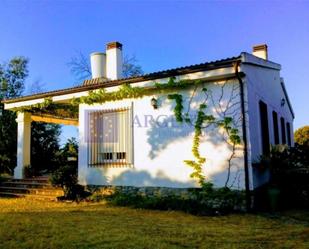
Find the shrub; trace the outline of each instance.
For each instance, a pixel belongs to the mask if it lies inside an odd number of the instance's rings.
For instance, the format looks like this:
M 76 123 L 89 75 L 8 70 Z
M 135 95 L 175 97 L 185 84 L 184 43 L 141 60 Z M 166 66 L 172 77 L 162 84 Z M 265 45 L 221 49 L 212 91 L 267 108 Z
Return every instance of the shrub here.
M 75 165 L 66 165 L 61 167 L 53 173 L 50 177 L 50 181 L 53 185 L 60 186 L 63 188 L 64 194 L 64 199 L 72 200 L 76 200 L 77 201 L 88 196 L 88 192 L 85 192 L 84 187 L 78 184 L 77 169 Z
M 37 170 L 31 165 L 26 165 L 23 169 L 23 176 L 26 178 L 30 178 L 38 175 L 37 172 Z
M 300 145 L 296 144 L 295 147 L 288 148 L 287 146 L 277 146 L 272 149 L 270 156 L 270 163 L 271 183 L 279 187 L 284 197 L 284 204 L 290 207 L 292 206 L 297 207 L 309 207 L 309 181 L 308 183 L 309 175 L 309 147 L 304 145 Z
M 128 206 L 136 208 L 166 210 L 179 210 L 194 214 L 203 215 L 225 214 L 237 211 L 242 211 L 245 205 L 243 192 L 232 190 L 228 188 L 213 188 L 212 184 L 208 184 L 202 188 L 188 190 L 186 194 L 180 194 L 172 193 L 165 195 L 158 193 L 146 194 L 143 192 L 139 192 L 136 188 L 136 191 L 125 191 L 121 189 L 117 189 L 114 193 L 104 198 L 113 205 Z M 100 200 L 96 194 L 94 199 Z

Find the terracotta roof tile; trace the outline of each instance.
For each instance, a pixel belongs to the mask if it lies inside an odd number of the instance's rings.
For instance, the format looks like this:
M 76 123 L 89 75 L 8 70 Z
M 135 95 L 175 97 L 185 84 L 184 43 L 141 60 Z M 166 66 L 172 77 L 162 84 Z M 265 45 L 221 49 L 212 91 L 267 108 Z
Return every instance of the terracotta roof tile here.
M 115 86 L 127 83 L 135 83 L 148 80 L 152 80 L 186 74 L 205 70 L 209 70 L 223 67 L 230 66 L 234 62 L 241 59 L 241 56 L 237 56 L 219 60 L 198 64 L 182 67 L 155 72 L 146 74 L 140 76 L 136 76 L 117 80 L 108 80 L 105 78 L 100 78 L 85 80 L 82 85 L 69 88 L 51 91 L 15 98 L 4 100 L 1 102 L 6 103 L 11 103 L 18 102 L 40 98 L 45 98 L 60 95 L 73 93 L 92 90 L 102 88 Z

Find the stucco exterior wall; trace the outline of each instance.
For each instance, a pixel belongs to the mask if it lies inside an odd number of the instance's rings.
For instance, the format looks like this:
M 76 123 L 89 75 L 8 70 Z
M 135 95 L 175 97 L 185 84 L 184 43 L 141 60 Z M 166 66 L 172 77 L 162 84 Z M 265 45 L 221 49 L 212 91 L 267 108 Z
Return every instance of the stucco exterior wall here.
M 249 139 L 249 149 L 250 153 L 249 162 L 250 165 L 258 160 L 259 157 L 262 153 L 262 140 L 259 104 L 260 99 L 267 104 L 267 108 L 269 132 L 270 143 L 275 144 L 272 112 L 276 111 L 278 115 L 279 141 L 282 142 L 281 137 L 281 130 L 280 117 L 284 117 L 285 121 L 290 123 L 291 127 L 291 139 L 292 145 L 294 144 L 293 137 L 293 117 L 288 105 L 286 98 L 281 85 L 280 73 L 279 69 L 270 68 L 243 63 L 241 69 L 246 75 L 244 82 L 246 86 L 247 96 L 248 115 Z M 253 189 L 267 182 L 269 178 L 269 172 L 254 168 L 251 168 L 252 173 Z M 281 99 L 286 99 L 285 104 L 281 106 Z
M 159 109 L 154 109 L 150 104 L 152 96 L 148 96 L 138 99 L 130 99 L 99 104 L 89 106 L 84 104 L 80 105 L 79 112 L 79 180 L 80 184 L 97 185 L 147 186 L 187 188 L 198 186 L 196 181 L 190 178 L 191 168 L 186 165 L 183 160 L 194 160 L 191 150 L 193 141 L 194 129 L 193 125 L 181 124 L 176 122 L 173 111 L 175 104 L 173 100 L 168 100 L 166 94 L 154 96 L 158 99 Z M 87 160 L 87 143 L 85 139 L 85 112 L 91 110 L 99 110 L 119 108 L 132 106 L 134 119 L 133 126 L 133 166 L 116 168 L 110 167 L 88 167 Z M 213 127 L 208 127 L 203 135 L 200 147 L 200 154 L 206 157 L 205 172 L 206 178 L 211 181 L 217 186 L 224 186 L 227 179 L 228 169 L 228 159 L 232 154 L 231 146 L 225 141 L 226 137 L 223 131 Z M 229 102 L 231 107 L 226 114 L 234 115 L 235 125 L 240 129 L 238 134 L 242 134 L 239 119 L 240 110 L 239 101 L 239 90 L 237 80 L 230 80 L 229 82 L 223 81 L 215 83 L 208 83 L 204 85 L 208 90 L 209 95 L 207 101 L 208 106 L 207 113 L 221 118 L 226 106 Z M 230 177 L 228 182 L 228 186 L 239 189 L 244 189 L 243 149 L 240 145 L 236 150 L 235 158 L 232 160 Z M 191 102 L 190 116 L 194 116 L 199 105 L 207 99 L 201 85 L 198 89 L 189 89 L 178 92 L 182 94 L 185 111 L 188 106 L 191 96 L 194 90 L 194 97 Z M 230 101 L 232 94 L 234 98 Z

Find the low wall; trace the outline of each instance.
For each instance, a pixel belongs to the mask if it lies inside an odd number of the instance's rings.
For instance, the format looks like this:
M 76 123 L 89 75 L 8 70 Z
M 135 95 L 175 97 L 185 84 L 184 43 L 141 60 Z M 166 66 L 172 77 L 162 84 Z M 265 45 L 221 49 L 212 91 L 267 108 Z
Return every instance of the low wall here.
M 89 185 L 85 187 L 89 192 L 97 194 L 97 195 L 108 196 L 116 192 L 121 192 L 127 194 L 136 194 L 144 196 L 155 196 L 160 197 L 175 196 L 190 197 L 190 196 L 193 191 L 199 189 L 197 188 L 179 188 L 157 187 L 145 187 L 123 186 L 103 186 L 93 185 Z

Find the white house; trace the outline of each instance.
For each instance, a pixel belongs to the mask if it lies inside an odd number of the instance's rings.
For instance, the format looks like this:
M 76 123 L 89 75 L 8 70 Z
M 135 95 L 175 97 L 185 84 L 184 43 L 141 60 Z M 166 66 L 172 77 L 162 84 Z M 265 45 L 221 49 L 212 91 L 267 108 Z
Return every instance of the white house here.
M 189 176 L 194 170 L 185 161 L 199 159 L 192 151 L 197 125 L 198 113 L 200 106 L 206 116 L 201 128 L 202 133 L 199 139 L 198 153 L 205 161 L 201 161 L 203 175 L 217 186 L 228 186 L 234 188 L 252 190 L 268 181 L 268 172 L 253 166 L 260 155 L 269 152 L 270 144 L 284 144 L 293 145 L 293 124 L 294 114 L 280 73 L 281 65 L 268 60 L 267 45 L 254 46 L 252 54 L 244 52 L 235 57 L 162 71 L 129 78 L 122 78 L 122 45 L 117 42 L 108 43 L 106 53 L 91 53 L 92 79 L 87 80 L 80 86 L 6 100 L 5 109 L 18 111 L 18 125 L 17 166 L 14 173 L 14 178 L 23 178 L 23 167 L 30 164 L 30 151 L 31 121 L 39 121 L 79 126 L 79 142 L 78 175 L 80 184 L 92 185 L 152 186 L 185 188 L 198 186 L 197 179 Z M 214 123 L 230 119 L 230 130 Z M 241 140 L 240 144 L 231 142 L 231 132 L 239 136 Z M 78 109 L 75 114 L 69 109 L 73 104 Z

